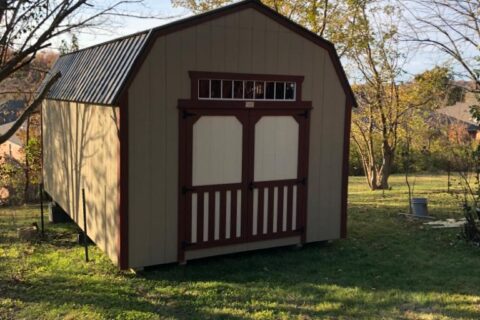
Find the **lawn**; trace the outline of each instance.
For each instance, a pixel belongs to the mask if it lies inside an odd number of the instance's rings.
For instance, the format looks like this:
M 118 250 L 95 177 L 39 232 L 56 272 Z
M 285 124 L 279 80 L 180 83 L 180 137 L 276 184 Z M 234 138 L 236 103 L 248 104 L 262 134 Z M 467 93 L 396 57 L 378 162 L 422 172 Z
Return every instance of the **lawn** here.
M 90 251 L 93 261 L 87 264 L 83 260 L 83 248 L 75 243 L 75 227 L 71 225 L 48 225 L 48 240 L 39 242 L 21 242 L 15 238 L 15 227 L 39 220 L 39 211 L 36 207 L 0 209 L 0 319 L 158 319 L 318 319 L 480 319 L 480 248 L 471 246 L 458 238 L 459 229 L 439 230 L 426 227 L 419 222 L 409 220 L 397 214 L 406 211 L 406 191 L 401 175 L 391 178 L 392 190 L 372 192 L 367 190 L 362 178 L 350 178 L 348 239 L 325 245 L 308 245 L 302 249 L 284 248 L 192 261 L 185 268 L 174 265 L 159 267 L 137 275 L 118 271 L 98 249 L 91 247 Z M 416 179 L 416 195 L 428 195 L 431 214 L 438 218 L 461 217 L 458 200 L 446 192 L 446 176 L 424 176 Z

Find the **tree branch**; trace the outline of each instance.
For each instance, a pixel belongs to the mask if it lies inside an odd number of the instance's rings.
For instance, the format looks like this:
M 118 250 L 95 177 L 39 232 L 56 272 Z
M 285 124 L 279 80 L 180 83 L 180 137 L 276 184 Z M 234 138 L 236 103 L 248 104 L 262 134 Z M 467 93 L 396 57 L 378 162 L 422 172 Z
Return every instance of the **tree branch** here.
M 58 72 L 49 80 L 43 89 L 38 95 L 35 99 L 23 112 L 10 129 L 2 135 L 0 135 L 0 144 L 4 143 L 11 138 L 20 127 L 23 123 L 28 117 L 30 115 L 39 107 L 51 88 L 57 80 L 61 77 L 61 73 Z

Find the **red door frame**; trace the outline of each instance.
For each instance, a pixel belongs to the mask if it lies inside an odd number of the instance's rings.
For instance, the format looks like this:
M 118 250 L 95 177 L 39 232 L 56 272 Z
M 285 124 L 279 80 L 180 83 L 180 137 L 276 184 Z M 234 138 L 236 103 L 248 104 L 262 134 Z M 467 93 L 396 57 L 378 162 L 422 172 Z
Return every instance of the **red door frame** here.
M 299 235 L 303 244 L 305 242 L 306 228 L 306 208 L 307 192 L 309 128 L 308 124 L 309 110 L 301 108 L 276 110 L 261 108 L 253 110 L 245 108 L 241 109 L 235 108 L 212 109 L 194 108 L 180 108 L 180 155 L 180 166 L 178 241 L 178 261 L 184 261 L 185 251 L 241 243 L 273 239 Z M 242 183 L 194 187 L 192 185 L 192 150 L 193 124 L 202 116 L 210 116 L 213 115 L 227 115 L 234 116 L 243 124 Z M 254 160 L 254 136 L 255 124 L 261 117 L 270 115 L 283 116 L 292 116 L 299 124 L 298 179 L 260 182 L 254 182 L 253 164 Z M 253 204 L 253 188 L 268 188 L 272 191 L 278 186 L 278 192 L 282 194 L 277 200 L 279 204 L 283 201 L 283 191 L 279 190 L 286 185 L 289 189 L 288 205 L 292 206 L 292 194 L 293 186 L 297 186 L 297 230 L 281 231 L 279 215 L 277 219 L 277 231 L 274 233 L 267 230 L 267 234 L 252 235 L 253 226 L 252 222 Z M 197 243 L 193 245 L 186 240 L 191 238 L 191 201 L 189 197 L 192 191 L 198 194 L 198 211 L 208 215 L 209 225 L 214 219 L 214 209 L 212 204 L 214 200 L 214 192 L 221 192 L 220 233 L 220 240 L 211 241 L 213 237 L 214 228 L 209 227 L 208 242 L 199 241 L 203 236 L 203 220 L 197 220 Z M 232 236 L 234 231 L 232 227 L 230 240 L 224 239 L 225 227 L 224 212 L 226 191 L 232 191 L 232 196 L 235 190 L 242 190 L 241 216 L 245 217 L 241 221 L 241 237 Z M 209 192 L 209 208 L 207 213 L 203 212 L 203 192 Z M 273 222 L 273 195 L 268 198 L 270 202 L 267 222 Z M 234 226 L 234 210 L 232 210 L 231 226 Z M 291 214 L 286 225 L 292 227 Z M 230 201 L 233 209 L 234 201 Z M 258 201 L 264 201 L 260 196 Z
M 302 90 L 303 76 L 279 75 L 197 72 L 189 72 L 191 80 L 191 99 L 187 100 L 182 99 L 178 100 L 179 118 L 179 175 L 178 198 L 178 262 L 185 262 L 185 251 L 223 245 L 273 239 L 287 236 L 300 235 L 302 243 L 305 243 L 306 231 L 306 216 L 309 134 L 309 115 L 312 108 L 312 101 L 302 101 Z M 291 233 L 284 233 L 280 236 L 276 235 L 258 236 L 254 237 L 249 235 L 227 241 L 217 241 L 213 244 L 196 245 L 190 248 L 186 241 L 188 233 L 192 232 L 189 217 L 191 213 L 190 201 L 187 201 L 189 190 L 192 179 L 192 125 L 201 115 L 235 115 L 243 125 L 244 130 L 243 139 L 242 182 L 242 214 L 248 210 L 247 205 L 254 202 L 249 198 L 254 194 L 249 189 L 249 182 L 253 182 L 253 167 L 254 151 L 247 148 L 254 148 L 254 124 L 249 123 L 254 119 L 258 121 L 262 115 L 292 115 L 299 123 L 299 160 L 298 175 L 302 183 L 297 183 L 297 225 L 304 227 Z M 218 79 L 280 81 L 296 82 L 296 101 L 267 101 L 255 100 L 253 108 L 247 106 L 247 101 L 211 100 L 198 100 L 198 79 Z M 251 230 L 252 224 L 248 214 L 247 218 L 242 220 L 242 235 Z M 235 186 L 224 184 L 222 192 Z M 209 213 L 211 218 L 211 208 Z

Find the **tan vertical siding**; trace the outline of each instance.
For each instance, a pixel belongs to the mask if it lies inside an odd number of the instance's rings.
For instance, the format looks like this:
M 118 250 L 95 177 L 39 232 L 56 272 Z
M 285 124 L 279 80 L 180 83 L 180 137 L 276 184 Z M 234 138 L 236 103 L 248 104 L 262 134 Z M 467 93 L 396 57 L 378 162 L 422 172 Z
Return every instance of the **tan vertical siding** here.
M 117 122 L 118 108 L 105 106 L 48 100 L 44 102 L 42 111 L 43 117 L 44 173 L 45 189 L 62 208 L 67 211 L 82 229 L 84 225 L 81 197 L 81 189 L 85 187 L 87 208 L 87 225 L 89 237 L 116 263 L 118 256 L 118 225 L 119 209 L 118 205 L 119 193 L 118 167 L 119 161 L 119 144 Z
M 165 103 L 166 81 L 165 64 L 166 60 L 164 56 L 159 56 L 156 63 L 150 63 L 149 82 L 155 84 L 155 88 L 150 92 L 151 118 L 156 120 L 151 127 L 151 135 L 147 137 L 151 151 L 151 166 L 157 167 L 163 169 L 150 171 L 151 177 L 148 188 L 151 196 L 156 200 L 151 209 L 151 214 L 159 217 L 150 221 L 150 227 L 153 231 L 150 236 L 149 257 L 156 257 L 161 256 L 163 260 L 166 244 L 166 235 L 163 231 L 166 221 L 166 215 L 163 213 L 167 211 L 166 202 L 166 184 L 162 182 L 166 180 L 166 163 L 167 143 L 165 138 L 167 125 L 166 108 L 163 107 Z M 156 44 L 161 50 L 165 50 L 166 43 L 165 38 L 160 38 Z M 130 209 L 135 211 L 135 208 Z
M 343 137 L 343 120 L 345 108 L 345 95 L 327 52 L 323 49 L 280 25 L 253 9 L 248 9 L 161 37 L 156 42 L 129 91 L 130 137 L 130 196 L 129 219 L 130 266 L 137 266 L 173 262 L 177 259 L 178 143 L 178 119 L 177 100 L 190 98 L 190 81 L 187 71 L 205 71 L 304 75 L 303 99 L 313 101 L 310 143 L 307 242 L 339 238 L 340 225 L 340 207 Z M 207 256 L 214 252 L 207 249 L 190 257 Z M 239 245 L 234 250 L 247 250 L 253 246 Z M 137 144 L 150 146 L 150 150 L 146 150 Z M 282 244 L 272 240 L 268 245 Z M 141 159 L 150 156 L 150 160 Z

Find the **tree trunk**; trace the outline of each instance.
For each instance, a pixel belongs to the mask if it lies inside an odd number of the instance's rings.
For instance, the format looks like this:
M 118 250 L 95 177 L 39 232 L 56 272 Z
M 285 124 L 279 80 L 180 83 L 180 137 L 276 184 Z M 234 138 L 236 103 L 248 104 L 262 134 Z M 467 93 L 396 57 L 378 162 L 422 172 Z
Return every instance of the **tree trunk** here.
M 377 172 L 375 168 L 375 165 L 369 161 L 365 158 L 362 157 L 362 164 L 364 171 L 366 180 L 368 185 L 371 190 L 376 190 L 377 188 Z
M 389 185 L 388 180 L 391 173 L 394 159 L 394 152 L 389 148 L 385 148 L 383 155 L 383 162 L 378 175 L 378 189 L 382 189 L 385 190 L 389 189 Z

